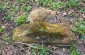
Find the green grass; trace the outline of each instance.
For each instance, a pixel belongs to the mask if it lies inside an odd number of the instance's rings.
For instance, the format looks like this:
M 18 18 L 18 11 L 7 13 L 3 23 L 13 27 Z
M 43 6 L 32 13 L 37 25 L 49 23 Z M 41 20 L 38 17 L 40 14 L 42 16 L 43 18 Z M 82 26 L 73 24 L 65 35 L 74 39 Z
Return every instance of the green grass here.
M 11 15 L 7 13 L 5 15 L 5 20 L 10 21 L 11 19 Z
M 22 11 L 30 11 L 32 7 L 29 5 L 22 5 L 21 8 Z
M 53 0 L 37 0 L 37 2 L 40 6 L 47 7 L 48 7 L 53 10 L 63 8 L 65 7 L 63 2 L 58 1 L 54 2 Z
M 49 7 L 52 2 L 52 0 L 37 0 L 37 3 L 40 5 L 38 6 Z
M 1 27 L 0 28 L 0 33 L 3 32 L 4 29 Z
M 38 2 L 39 6 L 48 7 L 53 10 L 60 9 L 65 9 L 66 7 L 69 8 L 69 7 L 74 8 L 78 7 L 78 1 L 76 0 L 69 0 L 69 1 L 64 3 L 64 2 L 59 1 L 47 0 L 37 0 L 37 4 Z
M 16 0 L 15 3 L 13 3 L 9 1 L 8 3 L 8 0 L 6 4 L 6 1 L 2 2 L 0 2 L 0 11 L 1 9 L 5 11 L 4 15 L 5 13 L 5 20 L 9 21 L 17 19 L 14 17 L 18 14 L 20 13 L 18 12 L 29 13 L 30 9 L 31 11 L 32 5 L 31 7 L 31 2 L 30 2 L 27 0 Z
M 78 7 L 78 1 L 76 0 L 69 0 L 67 4 L 68 7 L 72 7 L 73 8 Z
M 12 38 L 9 34 L 8 32 L 5 36 L 4 40 L 8 43 L 12 42 Z
M 73 31 L 79 35 L 81 39 L 85 40 L 85 20 L 81 18 L 79 18 L 78 21 L 74 22 L 75 25 L 76 26 L 72 28 L 72 32 Z M 72 54 L 70 55 L 81 55 L 79 51 L 78 50 L 77 48 L 76 50 L 76 43 L 72 45 L 70 53 Z
M 85 7 L 83 8 L 81 8 L 80 12 L 85 13 Z
M 23 14 L 17 18 L 16 21 L 16 25 L 19 25 L 23 23 L 29 22 L 29 20 L 27 18 L 27 14 Z
M 78 50 L 77 48 L 76 50 L 76 44 L 73 44 L 70 50 L 70 54 L 73 55 L 81 55 L 79 51 Z
M 48 52 L 49 49 L 43 46 L 39 45 L 35 46 L 33 46 L 32 49 L 32 55 L 37 55 L 38 52 L 39 54 L 40 55 L 49 55 L 49 50 Z
M 0 2 L 0 9 L 4 10 L 4 8 L 6 12 L 5 13 L 5 19 L 10 21 L 16 18 L 13 17 L 17 14 L 19 13 L 17 12 L 21 12 L 20 11 L 29 13 L 31 11 L 32 7 L 32 2 L 31 2 L 28 0 L 16 0 L 15 3 L 11 3 L 10 1 L 8 2 L 6 3 L 8 4 L 5 4 L 6 2 Z M 36 0 L 36 2 L 39 6 L 49 8 L 53 10 L 60 9 L 62 10 L 63 9 L 67 7 L 73 7 L 74 8 L 78 6 L 78 4 L 77 0 L 70 0 L 67 2 L 56 1 L 58 0 L 55 1 L 51 0 Z M 80 11 L 83 12 L 85 10 L 83 9 Z
M 56 1 L 58 2 L 52 2 L 54 3 L 50 4 L 50 8 L 53 10 L 60 9 L 60 8 L 64 8 L 65 6 L 66 5 L 62 2 Z
M 3 4 L 4 3 L 0 2 L 0 10 L 4 9 L 3 8 Z
M 75 26 L 75 27 L 72 28 L 72 32 L 73 31 L 81 35 L 84 35 L 85 33 L 85 20 L 84 20 L 80 18 L 77 22 L 74 22 Z

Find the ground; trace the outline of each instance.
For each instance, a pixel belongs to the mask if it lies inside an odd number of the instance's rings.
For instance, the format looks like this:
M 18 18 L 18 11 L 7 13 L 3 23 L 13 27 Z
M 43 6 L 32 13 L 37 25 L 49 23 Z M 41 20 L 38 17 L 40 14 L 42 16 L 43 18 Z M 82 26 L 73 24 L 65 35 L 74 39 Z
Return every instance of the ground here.
M 79 33 L 81 32 L 76 33 L 74 32 L 77 38 L 76 37 L 77 41 L 71 45 L 60 45 L 56 44 L 40 43 L 41 44 L 35 43 L 28 44 L 26 43 L 17 43 L 12 41 L 12 37 L 13 33 L 12 32 L 15 27 L 21 25 L 23 23 L 29 23 L 29 21 L 25 21 L 28 19 L 19 18 L 22 14 L 26 14 L 26 16 L 29 16 L 29 14 L 31 10 L 39 7 L 42 6 L 46 8 L 48 8 L 54 10 L 58 10 L 56 11 L 60 14 L 57 14 L 57 22 L 60 23 L 67 25 L 70 25 L 71 27 L 75 26 L 74 23 L 75 22 L 77 22 L 80 18 L 83 19 L 83 20 L 85 24 L 85 2 L 84 0 L 78 1 L 78 3 L 74 0 L 66 1 L 68 0 L 58 2 L 55 0 L 56 3 L 54 3 L 51 5 L 50 5 L 51 3 L 50 2 L 52 1 L 48 2 L 50 0 L 45 1 L 47 0 L 36 1 L 32 0 L 33 1 L 27 0 L 29 1 L 25 0 L 15 1 L 9 0 L 11 1 L 5 0 L 4 1 L 2 0 L 0 2 L 0 55 L 32 55 L 30 54 L 35 55 L 35 54 L 38 55 L 85 55 L 85 37 L 84 39 L 80 38 L 80 36 L 84 36 L 85 35 L 85 31 L 84 33 L 84 34 Z M 64 4 L 66 6 L 63 6 L 63 4 Z M 66 4 L 63 3 L 68 3 Z M 52 5 L 55 4 L 57 5 Z M 85 30 L 85 26 L 84 29 Z M 40 49 L 41 48 L 43 49 Z

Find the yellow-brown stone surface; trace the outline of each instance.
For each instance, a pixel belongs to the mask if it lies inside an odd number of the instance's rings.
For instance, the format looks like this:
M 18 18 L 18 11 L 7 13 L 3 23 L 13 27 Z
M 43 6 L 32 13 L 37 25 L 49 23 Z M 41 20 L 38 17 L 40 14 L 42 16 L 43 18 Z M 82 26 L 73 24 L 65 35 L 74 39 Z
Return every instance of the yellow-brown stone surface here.
M 32 26 L 32 28 L 30 28 L 31 24 L 23 24 L 15 28 L 13 32 L 13 39 L 14 41 L 23 42 L 29 43 L 29 42 L 42 43 L 40 42 L 51 43 L 70 43 L 73 39 L 74 35 L 71 30 L 67 27 L 61 26 L 63 25 L 55 24 L 44 23 L 43 27 L 44 29 L 44 31 L 39 31 L 40 27 L 36 26 Z
M 32 42 L 39 43 L 43 42 L 46 43 L 69 43 L 70 44 L 74 38 L 73 37 L 75 36 L 72 32 L 68 26 L 63 26 L 60 24 L 47 22 L 51 20 L 48 19 L 55 17 L 56 15 L 56 13 L 54 11 L 43 8 L 39 8 L 37 9 L 36 9 L 32 11 L 31 12 L 29 16 L 30 20 L 30 23 L 28 24 L 23 24 L 15 28 L 14 27 L 13 34 L 13 40 L 19 42 L 24 42 L 28 43 Z

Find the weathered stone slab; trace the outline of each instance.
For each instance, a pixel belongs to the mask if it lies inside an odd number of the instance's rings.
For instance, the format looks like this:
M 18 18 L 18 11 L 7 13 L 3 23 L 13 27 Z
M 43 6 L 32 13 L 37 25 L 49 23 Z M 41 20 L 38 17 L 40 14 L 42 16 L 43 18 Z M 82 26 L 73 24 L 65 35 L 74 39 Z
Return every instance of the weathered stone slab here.
M 15 28 L 13 32 L 13 40 L 17 42 L 21 42 L 30 43 L 60 43 L 65 44 L 63 43 L 67 44 L 71 44 L 73 40 L 75 35 L 74 35 L 68 27 L 64 27 L 60 25 L 56 24 L 46 24 L 45 22 L 45 26 L 47 27 L 43 28 L 46 30 L 42 31 L 37 31 L 35 30 L 34 32 L 30 31 L 29 26 L 30 28 L 30 24 L 23 24 Z M 38 27 L 33 28 L 35 29 Z

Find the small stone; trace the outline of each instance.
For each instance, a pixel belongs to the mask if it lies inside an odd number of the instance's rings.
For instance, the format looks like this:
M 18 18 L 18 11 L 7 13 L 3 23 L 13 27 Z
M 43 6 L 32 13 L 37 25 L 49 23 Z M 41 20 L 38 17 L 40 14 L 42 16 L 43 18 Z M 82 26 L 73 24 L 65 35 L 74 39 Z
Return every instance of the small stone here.
M 66 52 L 66 49 L 64 48 L 63 47 L 62 52 Z
M 65 12 L 64 11 L 63 16 L 66 16 L 68 14 Z

